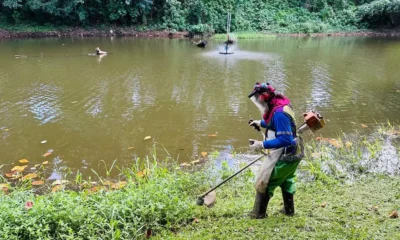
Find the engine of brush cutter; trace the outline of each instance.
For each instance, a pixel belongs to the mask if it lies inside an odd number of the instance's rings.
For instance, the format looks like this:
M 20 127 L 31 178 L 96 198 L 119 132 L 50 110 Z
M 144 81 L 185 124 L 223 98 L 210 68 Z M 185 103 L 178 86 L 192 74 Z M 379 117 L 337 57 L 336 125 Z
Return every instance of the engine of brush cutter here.
M 309 112 L 303 114 L 304 118 L 304 122 L 297 131 L 301 134 L 307 131 L 308 130 L 310 130 L 314 132 L 319 130 L 325 126 L 325 121 L 323 117 L 317 112 L 313 111 L 309 111 Z

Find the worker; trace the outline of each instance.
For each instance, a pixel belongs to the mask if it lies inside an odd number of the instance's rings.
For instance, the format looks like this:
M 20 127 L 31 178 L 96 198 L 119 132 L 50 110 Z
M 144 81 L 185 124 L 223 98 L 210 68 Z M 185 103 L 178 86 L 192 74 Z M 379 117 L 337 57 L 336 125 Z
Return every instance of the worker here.
M 257 192 L 253 210 L 250 215 L 251 218 L 261 219 L 267 216 L 266 212 L 269 200 L 273 197 L 275 189 L 279 186 L 282 191 L 284 206 L 283 213 L 289 216 L 293 216 L 295 212 L 294 205 L 294 195 L 296 191 L 295 180 L 295 173 L 300 161 L 304 154 L 304 149 L 300 137 L 297 137 L 294 113 L 290 103 L 290 100 L 283 95 L 275 93 L 275 89 L 267 83 L 256 83 L 253 93 L 257 93 L 257 101 L 264 106 L 265 111 L 262 120 L 250 120 L 248 124 L 256 129 L 264 128 L 267 129 L 266 140 L 260 141 L 250 139 L 250 148 L 257 151 L 268 149 L 272 150 L 261 165 L 259 173 L 257 177 L 255 186 Z
M 99 55 L 106 55 L 107 53 L 108 52 L 102 51 L 100 50 L 98 46 L 96 49 L 96 54 Z

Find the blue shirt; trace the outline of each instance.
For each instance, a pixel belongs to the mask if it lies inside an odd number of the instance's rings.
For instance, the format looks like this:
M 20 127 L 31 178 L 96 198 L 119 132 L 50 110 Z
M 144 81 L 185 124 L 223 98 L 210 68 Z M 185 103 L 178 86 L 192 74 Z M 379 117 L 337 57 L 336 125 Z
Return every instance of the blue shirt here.
M 291 118 L 284 113 L 282 112 L 275 112 L 273 116 L 272 122 L 276 132 L 276 139 L 263 141 L 263 144 L 265 149 L 270 149 L 277 148 L 288 147 L 295 144 L 291 126 Z M 261 121 L 261 126 L 264 128 L 268 127 L 267 126 L 264 120 Z

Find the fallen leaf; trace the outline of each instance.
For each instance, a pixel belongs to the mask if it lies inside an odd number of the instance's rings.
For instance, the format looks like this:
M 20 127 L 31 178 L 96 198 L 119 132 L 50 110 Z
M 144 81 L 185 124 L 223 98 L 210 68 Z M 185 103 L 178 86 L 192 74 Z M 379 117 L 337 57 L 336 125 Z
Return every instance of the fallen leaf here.
M 18 179 L 22 177 L 21 173 L 16 171 L 14 171 L 10 173 L 6 173 L 5 175 L 7 178 L 14 179 Z
M 193 221 L 195 223 L 199 223 L 201 221 L 197 218 L 194 218 Z
M 94 186 L 96 187 L 92 187 L 90 190 L 90 192 L 97 192 L 101 190 L 108 190 L 103 186 Z
M 41 140 L 41 144 L 43 144 L 47 143 L 47 140 L 43 140 L 42 142 Z
M 45 184 L 44 183 L 44 181 L 35 181 L 31 183 L 33 186 L 37 186 Z
M 208 153 L 206 152 L 201 152 L 201 155 L 204 157 L 206 157 Z
M 128 147 L 128 150 L 130 150 L 134 149 L 134 147 Z
M 40 166 L 40 164 L 36 164 L 35 163 L 34 168 L 36 168 Z
M 144 169 L 146 170 L 141 171 L 140 170 L 137 174 L 138 177 L 144 177 L 148 175 L 149 174 L 149 170 L 148 169 Z
M 317 141 L 321 141 L 322 139 L 322 137 L 316 137 L 315 140 Z
M 250 232 L 254 232 L 254 228 L 253 227 L 249 227 L 248 230 Z
M 364 124 L 361 124 L 361 127 L 364 128 L 368 128 L 368 126 Z
M 210 134 L 207 136 L 212 137 L 217 137 L 217 134 Z
M 322 203 L 321 206 L 323 208 L 325 208 L 327 205 L 327 203 Z
M 378 211 L 378 207 L 376 206 L 372 206 L 371 209 L 375 211 Z
M 0 190 L 4 192 L 4 194 L 8 194 L 9 185 L 7 184 L 0 184 Z
M 350 122 L 350 123 L 355 125 L 357 123 L 353 122 Z
M 55 185 L 61 185 L 69 183 L 69 181 L 67 180 L 57 180 L 52 183 L 53 187 Z
M 37 177 L 37 174 L 35 173 L 30 173 L 22 177 L 22 180 L 25 181 L 26 180 L 30 180 Z
M 200 163 L 200 160 L 193 160 L 195 161 L 191 161 L 191 164 L 195 165 L 196 164 Z
M 74 102 L 70 102 L 73 104 L 78 103 L 78 101 L 72 101 Z
M 47 157 L 51 155 L 53 153 L 51 152 L 46 152 L 43 156 L 43 157 Z
M 350 148 L 353 144 L 351 142 L 347 141 L 345 144 L 346 148 Z
M 186 167 L 191 166 L 191 165 L 187 163 L 183 163 L 179 166 L 184 167 Z
M 143 139 L 145 140 L 149 140 L 153 137 L 150 136 L 147 136 Z
M 125 181 L 120 181 L 122 182 L 118 182 L 112 185 L 111 186 L 112 189 L 116 189 L 117 190 L 122 188 L 126 186 L 127 182 Z
M 399 216 L 397 211 L 395 211 L 391 212 L 391 214 L 389 216 L 389 218 L 394 218 L 392 219 L 397 218 L 399 217 Z
M 27 159 L 22 159 L 18 161 L 22 164 L 25 164 L 29 162 Z
M 16 171 L 19 172 L 23 172 L 24 170 L 27 166 L 28 165 L 23 165 L 25 166 L 16 166 L 11 169 L 12 172 Z
M 48 161 L 45 161 L 41 164 L 43 165 L 47 165 L 48 163 Z
M 7 129 L 2 130 L 5 132 L 8 132 L 10 130 L 6 128 Z
M 146 238 L 150 238 L 152 235 L 152 230 L 151 229 L 147 229 L 146 234 Z
M 338 140 L 334 139 L 331 139 L 330 138 L 329 143 L 337 148 L 341 148 L 342 146 L 342 142 L 341 144 Z
M 112 186 L 114 183 L 110 181 L 106 181 L 102 183 L 104 186 Z
M 27 201 L 25 204 L 25 208 L 26 210 L 30 210 L 33 206 L 33 202 L 31 201 Z
M 56 192 L 63 189 L 65 187 L 62 185 L 57 185 L 52 188 L 52 192 Z

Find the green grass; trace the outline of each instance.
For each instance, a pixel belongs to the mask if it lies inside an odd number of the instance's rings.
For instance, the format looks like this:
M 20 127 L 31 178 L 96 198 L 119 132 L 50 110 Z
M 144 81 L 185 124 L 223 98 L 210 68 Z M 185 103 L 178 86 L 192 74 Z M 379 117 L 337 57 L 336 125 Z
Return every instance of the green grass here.
M 195 206 L 197 196 L 216 183 L 218 175 L 224 178 L 241 167 L 244 163 L 239 163 L 234 166 L 223 163 L 221 169 L 214 169 L 214 159 L 219 155 L 214 152 L 203 166 L 193 166 L 183 169 L 170 162 L 158 162 L 155 153 L 144 161 L 138 159 L 135 165 L 128 168 L 120 168 L 114 163 L 106 168 L 106 173 L 96 173 L 99 179 L 87 178 L 78 172 L 60 191 L 51 193 L 53 187 L 50 182 L 38 187 L 31 186 L 31 180 L 7 182 L 6 178 L 0 178 L 0 183 L 9 185 L 8 195 L 0 191 L 0 239 L 140 239 L 150 232 L 155 239 L 264 239 L 268 238 L 283 239 L 400 239 L 399 220 L 390 218 L 391 212 L 400 210 L 400 175 L 398 171 L 390 174 L 384 169 L 377 168 L 383 164 L 382 155 L 387 154 L 384 150 L 388 141 L 396 147 L 397 151 L 392 157 L 398 160 L 400 132 L 396 126 L 382 127 L 370 136 L 361 136 L 352 141 L 344 138 L 334 140 L 309 141 L 306 145 L 306 157 L 301 163 L 298 173 L 298 190 L 295 197 L 296 213 L 294 217 L 283 216 L 278 212 L 282 207 L 282 199 L 278 189 L 268 208 L 269 218 L 264 220 L 251 220 L 245 215 L 251 210 L 254 199 L 254 174 L 249 169 L 217 190 L 217 202 L 213 208 Z M 102 186 L 107 184 L 108 179 L 115 182 L 126 181 L 126 186 L 118 190 Z M 118 178 L 111 179 L 109 172 L 119 170 Z M 144 177 L 136 174 L 146 168 L 149 174 Z M 30 201 L 34 204 L 30 210 L 25 209 L 25 203 Z M 38 171 L 39 178 L 44 176 Z
M 177 234 L 165 230 L 158 239 L 400 239 L 400 233 L 398 229 L 399 220 L 389 218 L 390 213 L 400 208 L 400 178 L 395 178 L 376 176 L 374 177 L 362 178 L 351 184 L 343 184 L 327 185 L 319 183 L 304 183 L 298 184 L 298 191 L 295 197 L 295 203 L 296 213 L 294 217 L 287 217 L 279 212 L 283 205 L 280 191 L 277 191 L 268 208 L 269 218 L 262 220 L 251 220 L 245 215 L 252 207 L 254 199 L 254 194 L 251 183 L 245 188 L 238 189 L 233 186 L 219 192 L 218 201 L 212 209 L 203 208 L 197 212 L 198 223 L 193 223 L 183 228 Z

